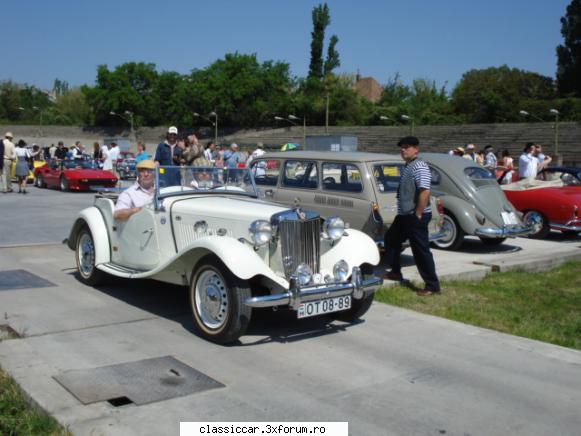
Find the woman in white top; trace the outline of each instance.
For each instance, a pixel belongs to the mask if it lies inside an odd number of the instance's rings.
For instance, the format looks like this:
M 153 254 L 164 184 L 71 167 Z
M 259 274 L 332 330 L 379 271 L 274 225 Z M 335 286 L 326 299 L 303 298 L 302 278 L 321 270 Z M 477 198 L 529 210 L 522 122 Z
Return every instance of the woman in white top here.
M 15 174 L 17 178 L 19 189 L 19 193 L 27 194 L 26 187 L 27 179 L 29 172 L 29 168 L 27 160 L 31 157 L 30 152 L 25 148 L 26 144 L 22 139 L 19 141 L 15 150 L 16 159 L 16 163 Z

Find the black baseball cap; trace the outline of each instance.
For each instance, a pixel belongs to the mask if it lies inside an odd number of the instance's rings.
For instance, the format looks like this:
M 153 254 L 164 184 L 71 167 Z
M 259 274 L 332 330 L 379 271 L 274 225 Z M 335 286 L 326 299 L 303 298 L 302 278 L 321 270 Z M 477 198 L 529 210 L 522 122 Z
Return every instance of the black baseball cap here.
M 418 138 L 414 136 L 407 136 L 400 139 L 397 145 L 401 147 L 405 145 L 409 145 L 413 146 L 418 147 L 420 143 Z

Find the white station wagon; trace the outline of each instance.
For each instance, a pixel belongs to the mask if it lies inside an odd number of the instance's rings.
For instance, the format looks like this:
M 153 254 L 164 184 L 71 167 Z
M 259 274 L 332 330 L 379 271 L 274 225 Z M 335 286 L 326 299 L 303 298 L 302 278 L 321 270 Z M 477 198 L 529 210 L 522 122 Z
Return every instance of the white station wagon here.
M 113 220 L 114 202 L 107 194 L 97 195 L 94 206 L 81 211 L 71 230 L 67 245 L 75 251 L 79 278 L 86 284 L 97 286 L 109 275 L 127 278 L 148 278 L 189 287 L 189 295 L 195 327 L 201 336 L 216 343 L 232 342 L 243 335 L 250 321 L 253 308 L 272 307 L 286 307 L 296 311 L 298 319 L 329 313 L 337 319 L 352 321 L 362 316 L 370 307 L 374 293 L 383 281 L 372 275 L 373 265 L 379 264 L 379 252 L 373 240 L 361 231 L 346 228 L 343 220 L 338 217 L 321 218 L 317 213 L 273 204 L 260 199 L 253 179 L 246 169 L 160 167 L 156 173 L 156 190 L 153 202 L 124 222 Z

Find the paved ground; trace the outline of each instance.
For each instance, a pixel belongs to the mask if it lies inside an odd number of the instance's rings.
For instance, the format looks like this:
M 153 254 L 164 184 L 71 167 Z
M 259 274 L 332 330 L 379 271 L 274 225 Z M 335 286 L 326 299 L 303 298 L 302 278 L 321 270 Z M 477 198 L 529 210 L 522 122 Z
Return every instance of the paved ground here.
M 13 230 L 0 234 L 0 272 L 19 268 L 51 282 L 54 286 L 0 290 L 0 324 L 7 324 L 24 337 L 0 342 L 0 365 L 19 382 L 30 397 L 78 435 L 178 434 L 179 421 L 349 421 L 350 434 L 359 435 L 578 435 L 581 427 L 581 352 L 502 334 L 375 303 L 363 322 L 352 326 L 324 318 L 297 322 L 290 313 L 266 311 L 258 314 L 248 334 L 236 346 L 220 347 L 197 338 L 191 327 L 186 290 L 149 281 L 130 282 L 119 280 L 97 289 L 84 286 L 76 279 L 72 252 L 61 244 L 78 209 L 92 203 L 92 195 L 31 190 L 29 196 L 0 196 L 0 228 Z M 170 355 L 224 384 L 225 387 L 150 404 L 115 407 L 106 401 L 84 405 L 54 379 L 67 371 L 88 369 Z M 473 240 L 459 253 L 435 252 L 439 274 L 451 278 L 488 273 L 492 268 L 543 267 L 567 256 L 578 256 L 580 240 L 566 240 L 554 235 L 551 241 L 515 240 L 492 253 Z M 413 279 L 415 269 L 407 255 L 405 275 Z M 29 246 L 40 241 L 46 245 Z M 34 211 L 43 218 L 33 218 Z

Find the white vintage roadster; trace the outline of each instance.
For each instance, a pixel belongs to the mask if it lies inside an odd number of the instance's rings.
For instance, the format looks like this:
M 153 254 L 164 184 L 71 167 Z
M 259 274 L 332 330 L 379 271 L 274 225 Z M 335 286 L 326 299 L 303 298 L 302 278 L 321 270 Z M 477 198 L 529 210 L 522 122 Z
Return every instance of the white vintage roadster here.
M 109 194 L 96 195 L 95 205 L 81 211 L 71 230 L 67 245 L 76 252 L 76 261 L 80 280 L 86 284 L 97 285 L 108 275 L 130 278 L 149 278 L 164 282 L 188 286 L 194 324 L 202 337 L 217 343 L 231 342 L 243 335 L 250 321 L 253 308 L 286 306 L 296 311 L 299 318 L 330 313 L 338 319 L 352 321 L 362 316 L 369 308 L 381 280 L 370 273 L 379 260 L 378 250 L 373 240 L 362 232 L 348 228 L 339 216 L 323 219 L 316 213 L 265 202 L 260 199 L 253 179 L 247 169 L 160 167 L 156 172 L 156 191 L 152 203 L 123 222 L 113 220 L 114 202 Z

